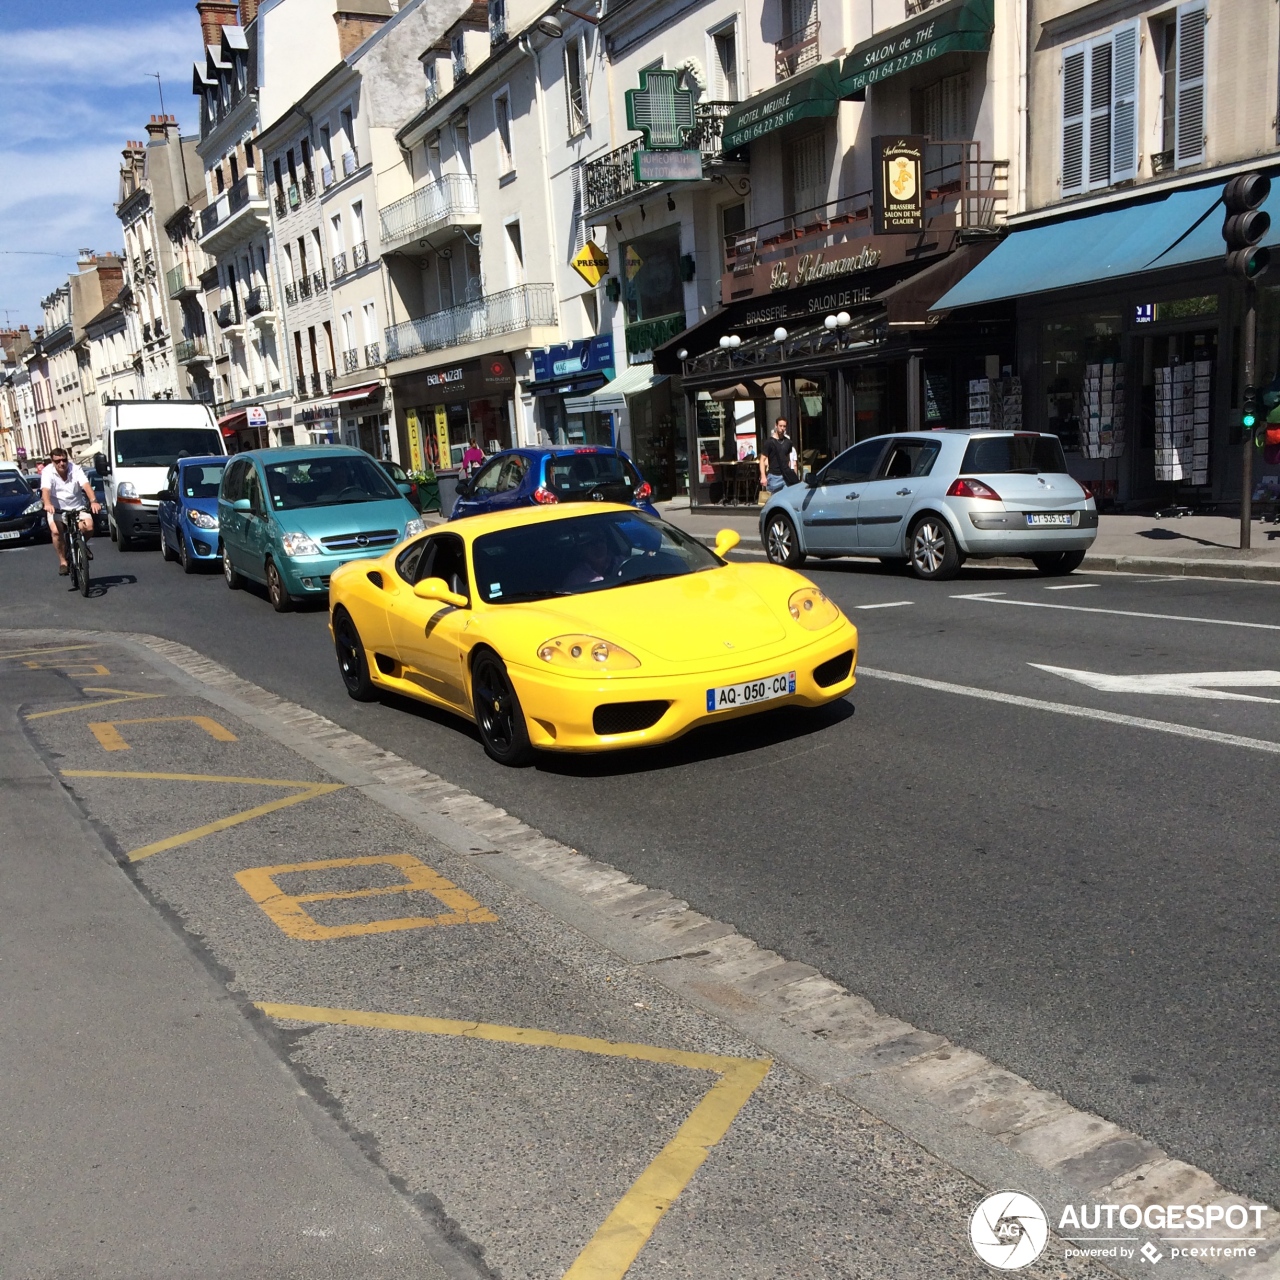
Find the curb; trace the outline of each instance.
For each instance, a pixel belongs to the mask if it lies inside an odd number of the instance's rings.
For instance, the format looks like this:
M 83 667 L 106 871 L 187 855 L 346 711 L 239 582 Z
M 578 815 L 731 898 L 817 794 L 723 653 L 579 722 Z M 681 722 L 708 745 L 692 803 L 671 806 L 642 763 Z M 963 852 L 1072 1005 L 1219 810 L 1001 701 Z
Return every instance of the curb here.
M 177 680 L 461 853 L 485 853 L 483 872 L 510 886 L 701 1010 L 745 1035 L 778 1059 L 858 1105 L 989 1190 L 1013 1186 L 1049 1203 L 1186 1204 L 1258 1204 L 1224 1190 L 1211 1176 L 1097 1115 L 1080 1110 L 962 1046 L 876 1010 L 870 1003 L 810 967 L 759 947 L 728 924 L 700 914 L 665 890 L 651 889 L 617 869 L 565 846 L 499 808 L 319 715 L 256 686 L 187 646 L 143 633 L 83 632 L 134 645 L 175 672 Z M 1173 1277 L 1227 1276 L 1234 1280 L 1280 1280 L 1280 1214 L 1268 1208 L 1264 1225 L 1272 1234 L 1254 1258 L 1199 1261 L 1167 1259 L 1161 1271 Z M 1150 1273 L 1134 1260 L 1094 1259 L 1119 1274 L 1136 1278 Z

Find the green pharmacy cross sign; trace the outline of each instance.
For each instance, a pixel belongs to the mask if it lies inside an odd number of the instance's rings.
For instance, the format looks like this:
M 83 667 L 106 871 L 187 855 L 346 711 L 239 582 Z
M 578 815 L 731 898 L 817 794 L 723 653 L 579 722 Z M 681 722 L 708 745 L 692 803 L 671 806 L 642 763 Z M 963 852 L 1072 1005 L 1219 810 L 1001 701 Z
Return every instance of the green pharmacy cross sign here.
M 685 145 L 685 136 L 695 128 L 693 92 L 678 88 L 679 71 L 654 69 L 640 71 L 640 89 L 626 91 L 625 97 L 628 128 L 643 133 L 646 150 L 667 150 L 682 149 Z

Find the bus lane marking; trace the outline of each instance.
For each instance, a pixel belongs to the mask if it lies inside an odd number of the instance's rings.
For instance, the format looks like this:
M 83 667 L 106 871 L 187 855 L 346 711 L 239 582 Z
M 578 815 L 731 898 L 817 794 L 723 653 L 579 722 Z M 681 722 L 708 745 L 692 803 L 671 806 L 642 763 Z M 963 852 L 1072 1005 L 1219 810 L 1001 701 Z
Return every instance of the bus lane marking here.
M 409 853 L 322 860 L 253 868 L 237 872 L 235 878 L 254 901 L 287 936 L 303 940 L 326 940 L 437 926 L 496 922 L 498 917 L 464 891 Z M 304 907 L 306 903 L 357 899 L 424 891 L 448 909 L 434 916 L 417 916 L 329 926 L 317 922 Z M 291 895 L 280 888 L 274 878 L 286 874 L 366 866 L 389 866 L 401 872 L 406 882 L 363 889 Z
M 212 718 L 198 715 L 139 718 L 96 722 L 89 722 L 88 727 L 103 748 L 108 751 L 122 751 L 132 749 L 119 732 L 117 726 L 162 723 L 190 722 L 202 729 L 216 740 L 224 742 L 237 742 L 236 735 Z
M 131 691 L 100 687 L 84 687 L 83 693 L 106 693 L 120 696 L 77 703 L 44 711 L 26 714 L 23 718 L 29 721 L 90 709 L 128 702 L 168 697 L 169 693 L 157 692 Z
M 86 659 L 82 662 L 43 662 L 35 660 L 25 660 L 22 665 L 29 669 L 57 670 L 70 677 L 83 678 L 93 676 L 107 676 L 112 674 L 105 665 L 90 662 Z
M 285 787 L 298 789 L 294 793 L 143 846 L 128 853 L 125 858 L 131 863 L 186 844 L 251 820 L 345 788 L 345 784 L 229 776 L 217 776 L 181 773 L 84 770 L 62 770 L 62 776 L 69 778 L 113 778 L 129 780 L 157 780 L 253 786 Z
M 566 1272 L 562 1280 L 621 1280 L 663 1217 L 724 1135 L 772 1066 L 771 1060 L 729 1057 L 524 1028 L 457 1020 L 304 1006 L 259 1001 L 254 1006 L 271 1018 L 326 1024 L 395 1030 L 572 1051 L 714 1072 L 720 1077 L 619 1201 Z

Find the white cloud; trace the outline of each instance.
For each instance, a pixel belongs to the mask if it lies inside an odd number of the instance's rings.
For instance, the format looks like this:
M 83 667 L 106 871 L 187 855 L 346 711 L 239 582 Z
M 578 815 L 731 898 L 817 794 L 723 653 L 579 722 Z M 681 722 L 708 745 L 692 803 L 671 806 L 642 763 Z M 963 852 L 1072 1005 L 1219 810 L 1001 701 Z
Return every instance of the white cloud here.
M 5 36 L 5 77 L 10 85 L 29 84 L 47 85 L 50 81 L 92 89 L 136 86 L 142 75 L 193 61 L 200 53 L 200 33 L 194 13 L 130 26 L 79 25 L 53 29 L 10 30 Z

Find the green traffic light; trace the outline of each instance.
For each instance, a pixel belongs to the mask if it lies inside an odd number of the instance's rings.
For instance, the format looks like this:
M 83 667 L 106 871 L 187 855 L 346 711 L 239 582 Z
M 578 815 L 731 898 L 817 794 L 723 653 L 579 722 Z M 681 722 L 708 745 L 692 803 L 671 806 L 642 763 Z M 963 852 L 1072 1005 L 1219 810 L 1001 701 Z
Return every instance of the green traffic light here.
M 1256 424 L 1256 416 L 1250 412 L 1246 412 L 1243 416 L 1243 426 L 1247 429 L 1252 429 Z

